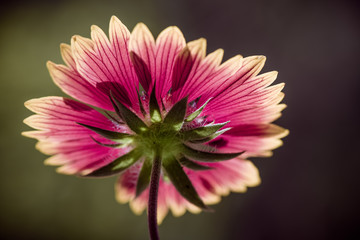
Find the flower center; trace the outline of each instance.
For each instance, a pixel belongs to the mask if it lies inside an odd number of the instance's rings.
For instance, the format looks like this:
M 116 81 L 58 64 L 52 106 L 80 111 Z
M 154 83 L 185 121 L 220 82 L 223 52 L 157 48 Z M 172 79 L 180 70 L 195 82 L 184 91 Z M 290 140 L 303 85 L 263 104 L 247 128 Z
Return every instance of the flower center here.
M 157 151 L 164 159 L 171 155 L 175 156 L 179 155 L 182 143 L 180 136 L 181 136 L 179 132 L 174 130 L 172 126 L 167 124 L 161 123 L 153 123 L 148 129 L 138 135 L 134 136 L 134 144 L 136 148 L 141 148 L 145 156 L 154 156 Z
M 117 144 L 103 144 L 94 139 L 98 143 L 104 146 L 109 147 L 125 148 L 130 151 L 116 159 L 107 165 L 100 168 L 83 177 L 100 177 L 109 176 L 120 173 L 139 161 L 143 163 L 138 178 L 136 186 L 136 196 L 138 196 L 148 187 L 150 180 L 150 175 L 153 171 L 157 176 L 163 169 L 165 174 L 182 196 L 195 205 L 206 210 L 206 207 L 200 198 L 183 168 L 185 167 L 194 170 L 211 170 L 210 166 L 201 164 L 201 162 L 214 162 L 232 159 L 243 153 L 219 153 L 207 143 L 228 130 L 229 128 L 221 129 L 228 123 L 208 123 L 199 117 L 202 111 L 210 99 L 200 107 L 187 116 L 188 100 L 186 97 L 175 103 L 164 117 L 162 114 L 153 90 L 150 97 L 148 111 L 142 111 L 143 114 L 149 114 L 150 120 L 146 123 L 133 112 L 111 95 L 111 99 L 116 113 L 133 133 L 131 134 L 110 131 L 83 124 L 79 124 L 86 127 L 102 136 L 119 143 Z M 199 149 L 211 149 L 211 151 L 203 151 Z M 140 106 L 144 110 L 141 102 L 140 100 Z M 156 171 L 151 170 L 154 167 Z M 201 124 L 198 123 L 200 119 Z

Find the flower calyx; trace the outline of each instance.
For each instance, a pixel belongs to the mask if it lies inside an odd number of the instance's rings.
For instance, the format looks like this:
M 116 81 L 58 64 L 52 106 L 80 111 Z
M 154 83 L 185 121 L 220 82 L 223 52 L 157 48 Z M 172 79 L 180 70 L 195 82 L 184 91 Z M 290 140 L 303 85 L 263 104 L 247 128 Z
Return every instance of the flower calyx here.
M 128 152 L 107 165 L 81 177 L 102 177 L 115 175 L 120 173 L 131 166 L 138 161 L 142 161 L 142 167 L 139 174 L 136 189 L 136 196 L 139 196 L 149 185 L 152 166 L 155 156 L 161 156 L 162 174 L 171 181 L 180 194 L 190 202 L 203 209 L 208 209 L 198 195 L 195 189 L 183 168 L 186 168 L 197 171 L 211 170 L 211 167 L 201 164 L 201 162 L 212 162 L 228 160 L 235 158 L 244 152 L 234 153 L 217 153 L 215 148 L 210 151 L 204 151 L 198 149 L 211 148 L 205 144 L 231 128 L 222 128 L 229 122 L 219 123 L 207 123 L 204 121 L 200 124 L 190 124 L 194 121 L 205 118 L 199 117 L 206 105 L 211 99 L 207 100 L 202 106 L 186 116 L 188 108 L 188 97 L 185 97 L 173 105 L 173 107 L 167 112 L 159 107 L 158 100 L 156 99 L 154 87 L 148 102 L 148 113 L 143 116 L 151 120 L 147 124 L 136 114 L 120 102 L 110 93 L 110 99 L 113 105 L 115 113 L 117 114 L 133 133 L 133 134 L 124 133 L 106 130 L 80 123 L 79 124 L 106 138 L 116 142 L 115 144 L 104 144 L 92 137 L 95 142 L 105 147 L 126 148 Z

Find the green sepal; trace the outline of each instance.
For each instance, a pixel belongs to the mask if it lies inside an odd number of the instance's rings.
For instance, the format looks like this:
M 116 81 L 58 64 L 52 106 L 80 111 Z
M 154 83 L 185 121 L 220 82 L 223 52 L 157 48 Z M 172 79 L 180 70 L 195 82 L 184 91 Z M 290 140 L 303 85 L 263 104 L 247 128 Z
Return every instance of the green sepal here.
M 161 122 L 162 120 L 160 109 L 156 98 L 155 89 L 155 82 L 154 84 L 150 98 L 149 102 L 149 106 L 151 121 L 153 123 Z
M 117 116 L 123 121 L 125 120 L 122 117 L 122 115 L 117 104 L 115 103 L 118 102 L 114 96 L 113 95 L 111 91 L 110 92 L 110 101 L 114 109 Z
M 188 141 L 200 140 L 205 138 L 209 137 L 215 133 L 221 128 L 227 124 L 229 122 L 224 122 L 226 123 L 212 124 L 211 124 L 193 129 L 186 131 L 182 132 L 182 134 L 183 140 Z
M 183 123 L 187 108 L 187 103 L 188 97 L 185 97 L 179 101 L 173 106 L 165 117 L 164 122 L 164 124 L 168 124 L 173 126 L 173 130 L 178 131 L 182 128 Z
M 144 122 L 134 113 L 124 105 L 120 102 L 110 93 L 111 97 L 110 98 L 118 115 L 122 118 L 130 129 L 136 133 L 139 134 L 147 130 L 148 128 Z
M 150 182 L 151 171 L 152 167 L 152 159 L 147 157 L 146 159 L 145 159 L 140 172 L 138 178 L 136 186 L 136 197 L 137 197 L 146 189 Z
M 105 147 L 118 148 L 122 146 L 123 145 L 124 145 L 123 143 L 113 144 L 106 144 L 102 143 L 97 140 L 92 136 L 90 136 L 94 142 L 95 142 L 100 145 Z
M 205 138 L 197 140 L 190 140 L 190 142 L 195 143 L 205 143 L 210 141 L 221 135 L 227 131 L 231 129 L 232 128 L 227 128 L 220 130 L 209 136 Z
M 137 93 L 138 99 L 140 110 L 143 116 L 147 115 L 146 114 L 146 112 L 143 106 L 140 94 L 140 89 L 139 90 Z M 141 84 L 140 83 L 139 88 L 143 88 L 142 87 Z
M 110 131 L 95 127 L 80 123 L 76 123 L 78 124 L 85 127 L 106 138 L 112 140 L 129 140 L 132 136 L 128 134 L 124 133 Z
M 124 155 L 123 155 L 107 165 L 92 172 L 92 173 L 82 176 L 83 177 L 105 177 L 114 175 L 119 173 L 128 168 L 136 162 L 143 155 L 141 151 L 136 148 Z
M 170 158 L 166 159 L 163 160 L 163 164 L 162 164 L 167 174 L 167 175 L 175 187 L 180 194 L 191 203 L 198 207 L 202 209 L 207 210 L 208 208 L 203 202 L 196 191 L 190 180 L 179 163 L 174 156 Z
M 185 167 L 193 170 L 208 170 L 213 169 L 212 167 L 201 165 L 195 162 L 190 160 L 185 157 L 181 157 L 179 160 L 180 164 Z
M 193 149 L 183 144 L 182 149 L 182 154 L 183 154 L 191 159 L 206 162 L 214 162 L 228 160 L 232 159 L 240 155 L 245 152 L 233 153 L 218 153 L 206 152 L 198 150 Z
M 124 124 L 117 114 L 115 115 L 119 118 L 118 120 L 115 116 L 114 117 L 112 113 L 108 111 L 104 111 L 105 115 L 110 119 L 115 122 L 120 124 Z
M 209 98 L 203 105 L 188 116 L 185 120 L 186 122 L 190 122 L 192 121 L 197 117 L 198 117 L 208 103 L 212 98 Z

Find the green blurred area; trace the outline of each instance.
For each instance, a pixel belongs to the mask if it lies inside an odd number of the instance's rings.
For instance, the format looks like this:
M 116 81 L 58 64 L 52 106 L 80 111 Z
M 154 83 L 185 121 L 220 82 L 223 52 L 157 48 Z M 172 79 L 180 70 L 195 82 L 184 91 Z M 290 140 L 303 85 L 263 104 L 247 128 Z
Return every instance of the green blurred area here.
M 131 30 L 139 20 L 145 22 L 155 35 L 164 27 L 158 13 L 150 1 L 68 1 L 59 2 L 16 5 L 10 6 L 1 18 L 0 59 L 1 117 L 0 121 L 1 129 L 0 145 L 1 151 L 0 174 L 0 184 L 1 196 L 0 207 L 1 239 L 148 239 L 146 215 L 136 216 L 131 212 L 128 205 L 119 205 L 114 198 L 114 184 L 117 178 L 91 180 L 57 174 L 54 167 L 44 166 L 42 161 L 47 157 L 33 148 L 37 141 L 20 136 L 21 131 L 32 130 L 21 122 L 32 113 L 23 107 L 26 100 L 43 96 L 64 95 L 52 82 L 45 65 L 46 61 L 62 62 L 59 50 L 59 43 L 69 43 L 72 35 L 78 34 L 89 38 L 91 24 L 95 24 L 107 31 L 110 17 L 116 14 Z M 217 229 L 210 227 L 219 224 L 221 214 L 213 215 L 202 213 L 196 217 L 188 213 L 182 218 L 167 217 L 160 228 L 160 233 L 163 239 L 218 239 Z

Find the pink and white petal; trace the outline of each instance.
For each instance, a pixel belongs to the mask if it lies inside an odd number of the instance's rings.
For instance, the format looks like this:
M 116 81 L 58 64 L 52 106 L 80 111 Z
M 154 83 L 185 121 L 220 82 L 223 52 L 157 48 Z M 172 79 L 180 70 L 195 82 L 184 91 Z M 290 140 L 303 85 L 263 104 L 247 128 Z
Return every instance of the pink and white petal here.
M 97 145 L 89 136 L 85 136 L 87 137 L 77 139 L 73 139 L 65 141 L 39 141 L 36 145 L 36 149 L 47 155 L 54 155 L 60 153 L 66 153 L 84 149 L 91 148 L 94 146 L 92 145 Z M 109 142 L 104 142 L 107 143 Z
M 131 59 L 136 73 L 140 84 L 139 87 L 139 93 L 142 94 L 144 93 L 140 92 L 144 89 L 143 91 L 148 94 L 149 94 L 149 92 L 152 88 L 153 81 L 152 80 L 151 74 L 145 62 L 134 52 L 130 52 Z M 141 84 L 142 89 L 140 87 Z
M 250 95 L 267 87 L 274 82 L 277 76 L 278 72 L 277 71 L 274 71 L 270 72 L 253 77 L 249 78 L 242 84 L 236 88 L 232 89 L 228 89 L 228 93 L 227 98 L 231 98 L 234 96 L 239 96 L 239 98 L 243 96 L 247 96 Z
M 266 156 L 272 153 L 270 151 L 282 145 L 282 141 L 279 139 L 288 135 L 289 131 L 285 129 L 274 124 L 246 124 L 240 125 L 234 127 L 227 132 L 217 138 L 208 144 L 215 147 L 221 152 L 233 152 L 246 151 L 241 157 L 258 156 Z
M 87 80 L 94 84 L 94 85 L 111 81 L 114 81 L 115 77 L 116 76 L 110 75 L 114 72 L 110 72 L 107 67 L 97 55 L 94 49 L 94 43 L 89 39 L 84 38 L 77 35 L 72 37 L 71 42 L 72 51 L 77 67 L 78 72 Z
M 167 187 L 168 187 L 166 182 L 162 179 L 161 178 L 159 185 L 158 200 L 157 219 L 158 224 L 161 224 L 167 214 L 169 210 L 169 208 L 167 204 L 167 200 L 168 196 Z
M 201 198 L 204 202 L 204 203 L 209 204 L 209 205 L 218 203 L 220 200 L 221 199 L 219 195 L 215 193 L 214 188 L 206 179 L 200 176 L 197 176 L 197 179 L 194 175 L 191 179 L 195 188 L 196 188 L 197 192 Z
M 72 153 L 61 155 L 64 160 L 69 160 L 69 162 L 62 166 L 57 169 L 57 172 L 64 174 L 75 174 L 80 173 L 85 175 L 91 173 L 91 172 L 108 164 L 120 156 L 124 154 L 124 149 L 119 149 L 109 148 L 98 145 L 98 150 L 93 149 L 86 151 L 80 152 L 76 154 Z
M 239 120 L 237 114 L 250 109 L 262 107 L 266 107 L 274 105 L 278 103 L 278 101 L 282 99 L 283 95 L 281 92 L 285 84 L 278 84 L 273 86 L 262 89 L 258 89 L 250 93 L 243 95 L 241 91 L 236 94 L 235 92 L 227 98 L 221 102 L 217 100 L 211 101 L 204 112 L 205 113 L 212 115 L 213 112 L 216 112 L 216 120 L 218 121 L 225 117 L 231 121 L 230 125 L 234 124 L 233 120 Z M 262 117 L 259 114 L 258 117 Z
M 154 37 L 152 35 L 150 31 L 144 23 L 138 23 L 135 27 L 131 34 L 129 45 L 129 51 L 133 53 L 132 58 L 133 64 L 138 77 L 141 84 L 145 91 L 145 92 L 149 92 L 152 88 L 153 83 L 153 79 L 155 79 L 156 64 L 155 63 L 155 53 L 156 49 Z
M 259 56 L 252 56 L 244 58 L 243 65 L 244 68 L 240 70 L 239 75 L 239 77 L 241 73 L 241 79 L 245 80 L 252 77 L 257 75 L 262 69 L 265 63 L 266 59 L 266 57 L 261 55 Z
M 86 174 L 109 163 L 121 155 L 126 153 L 127 149 L 115 149 L 102 146 L 96 143 L 89 137 L 92 136 L 102 143 L 114 143 L 110 140 L 108 140 L 85 128 L 77 124 L 73 125 L 67 120 L 41 115 L 33 115 L 24 122 L 29 122 L 31 127 L 47 130 L 41 131 L 25 132 L 25 135 L 39 139 L 40 141 L 37 145 L 37 149 L 46 154 L 56 154 L 46 160 L 44 164 L 53 165 L 64 165 L 57 169 L 57 171 L 64 174 L 72 174 L 81 173 Z
M 171 184 L 167 184 L 167 204 L 169 207 L 173 215 L 173 216 L 178 217 L 183 215 L 186 211 L 186 201 L 177 191 L 175 187 Z
M 195 74 L 199 66 L 200 62 L 204 59 L 206 52 L 206 40 L 202 38 L 194 41 L 189 42 L 185 47 L 178 55 L 175 60 L 174 69 L 173 69 L 171 89 L 173 102 L 176 102 L 181 99 L 179 98 L 182 88 L 188 79 L 191 79 Z
M 74 139 L 78 139 L 86 137 L 84 136 L 88 136 L 91 134 L 90 130 L 87 131 L 80 128 L 80 125 L 78 129 L 58 130 L 50 130 L 32 131 L 28 131 L 22 132 L 22 135 L 30 138 L 34 138 L 40 141 L 68 141 Z
M 234 90 L 235 89 L 236 89 L 241 85 L 248 79 L 252 77 L 257 75 L 261 70 L 265 63 L 266 58 L 263 56 L 253 56 L 251 57 L 247 57 L 243 59 L 242 58 L 242 63 L 241 68 L 239 68 L 237 72 L 232 75 L 231 79 L 227 80 L 226 82 L 222 82 L 218 87 L 212 94 L 212 97 L 214 97 L 213 104 L 217 102 L 221 102 L 223 100 L 222 99 L 226 98 L 229 92 Z
M 114 54 L 115 58 L 117 59 L 118 69 L 122 74 L 120 75 L 124 77 L 120 80 L 125 90 L 129 93 L 130 99 L 133 104 L 137 103 L 138 95 L 137 96 L 138 83 L 139 83 L 130 57 L 129 44 L 130 37 L 130 33 L 126 26 L 116 17 L 112 15 L 110 22 L 109 31 L 109 35 L 110 43 L 112 47 Z
M 287 135 L 289 131 L 277 125 L 273 124 L 246 124 L 242 125 L 239 125 L 234 127 L 225 133 L 223 134 L 235 137 L 249 136 L 270 137 L 282 138 Z
M 44 97 L 42 98 L 32 99 L 26 102 L 25 101 L 25 106 L 30 110 L 40 115 L 51 117 L 59 120 L 63 120 L 72 121 L 73 125 L 77 125 L 76 122 L 108 130 L 114 130 L 114 124 L 104 116 L 100 113 L 86 105 L 76 101 L 69 99 L 61 97 Z
M 220 196 L 228 195 L 230 191 L 244 192 L 248 186 L 256 186 L 260 181 L 257 169 L 252 163 L 246 160 L 238 159 L 234 159 L 220 163 L 212 163 L 208 164 L 215 169 L 204 171 L 195 171 L 188 169 L 185 170 L 200 196 L 206 204 L 214 204 L 220 201 Z M 180 195 L 172 184 L 161 178 L 159 185 L 158 223 L 160 224 L 170 208 L 174 216 L 180 216 L 184 214 L 186 210 L 196 214 L 202 210 L 189 202 Z M 137 179 L 141 165 L 139 164 L 133 166 L 121 175 L 116 186 L 116 192 L 117 200 L 122 203 L 130 202 L 131 209 L 137 214 L 141 214 L 147 207 L 148 195 L 148 189 L 143 192 L 138 198 L 135 198 L 135 192 Z
M 83 138 L 76 138 L 64 141 L 39 141 L 36 145 L 36 149 L 47 155 L 52 155 L 62 153 L 66 153 L 78 151 L 83 150 L 91 149 L 94 147 L 98 147 L 98 145 L 91 137 L 87 136 Z M 94 133 L 93 137 L 100 142 L 106 144 L 113 144 L 114 142 L 112 141 L 99 136 L 95 136 L 95 134 Z
M 147 207 L 148 201 L 148 188 L 139 196 L 135 199 L 136 190 L 136 186 L 139 173 L 141 169 L 142 163 L 137 162 L 132 166 L 124 172 L 120 176 L 115 186 L 116 197 L 117 201 L 121 203 L 125 203 L 129 202 L 129 206 L 134 213 L 140 216 Z
M 72 53 L 71 46 L 67 44 L 62 43 L 61 45 L 60 43 L 60 49 L 62 57 L 62 58 L 65 63 L 72 71 L 76 71 L 76 64 L 74 59 L 72 55 Z
M 264 87 L 268 86 L 270 81 L 263 81 L 259 84 L 255 82 L 255 84 L 251 84 L 252 80 L 251 82 L 245 83 L 240 87 L 232 90 L 234 91 L 229 91 L 227 97 L 224 96 L 222 100 L 215 99 L 211 107 L 214 109 L 219 108 L 223 108 L 223 106 L 232 107 L 237 104 L 241 102 L 241 106 L 244 107 L 250 105 L 255 106 L 260 105 L 266 102 L 266 101 L 270 101 L 274 98 L 278 96 L 278 95 L 284 87 L 283 83 L 278 84 L 264 89 Z M 221 105 L 220 103 L 221 100 Z
M 199 214 L 202 210 L 198 207 L 185 200 L 185 205 L 188 211 L 193 214 Z
M 108 57 L 105 57 L 108 50 L 108 46 L 104 43 L 104 45 L 101 45 L 103 42 L 98 41 L 89 43 L 91 40 L 86 39 L 80 36 L 74 36 L 71 41 L 72 52 L 77 66 L 77 70 L 81 76 L 95 86 L 95 87 L 109 96 L 110 92 L 120 101 L 128 106 L 132 106 L 131 88 L 134 88 L 134 86 L 129 86 L 129 88 L 121 82 L 119 77 L 111 62 Z M 101 34 L 93 29 L 92 34 Z M 103 49 L 102 53 L 99 52 L 99 49 Z
M 257 185 L 260 183 L 260 179 L 259 174 L 257 169 L 250 161 L 236 158 L 236 159 L 229 160 L 224 162 L 213 163 L 210 165 L 214 168 L 212 170 L 202 171 L 198 171 L 194 177 L 194 181 L 191 177 L 192 182 L 195 184 L 200 183 L 199 178 L 205 179 L 211 187 L 214 192 L 219 195 L 223 196 L 228 195 L 230 191 L 241 192 L 245 192 L 247 187 L 252 187 Z M 204 203 L 211 204 L 206 202 Z
M 110 149 L 108 148 L 103 147 L 99 145 L 94 142 L 96 144 L 90 144 L 85 148 L 80 148 L 75 150 L 71 152 L 67 152 L 59 153 L 50 157 L 46 160 L 45 159 L 45 164 L 57 166 L 71 163 L 89 159 L 101 158 L 105 156 Z
M 270 154 L 269 151 L 279 147 L 282 145 L 282 141 L 277 138 L 267 138 L 250 136 L 240 137 L 236 137 L 224 136 L 217 141 L 222 141 L 217 149 L 221 152 L 238 152 L 245 151 L 242 157 L 250 157 L 254 156 L 258 157 L 263 156 L 267 156 Z M 215 147 L 217 143 L 216 141 L 214 145 L 214 143 L 212 143 Z
M 115 186 L 116 194 L 116 199 L 121 203 L 125 203 L 130 201 L 134 199 L 135 197 L 137 180 L 142 166 L 142 165 L 143 164 L 138 161 L 136 163 L 121 174 Z M 140 215 L 144 208 L 140 207 L 142 208 L 136 208 L 134 212 Z M 140 195 L 142 196 L 144 193 Z
M 161 98 L 165 97 L 167 93 L 171 86 L 171 78 L 173 71 L 176 56 L 177 56 L 181 50 L 185 47 L 186 43 L 183 35 L 179 28 L 173 26 L 167 28 L 160 33 L 156 40 L 156 76 L 157 86 L 156 84 L 157 92 L 157 97 Z
M 56 118 L 56 117 L 40 115 L 36 114 L 29 117 L 24 120 L 24 123 L 31 127 L 35 129 L 41 130 L 58 131 L 77 131 L 80 133 L 84 132 L 86 135 L 89 131 L 88 129 L 78 125 L 79 124 L 73 124 L 76 122 L 69 120 Z
M 109 110 L 113 110 L 111 103 L 108 96 L 95 87 L 90 83 L 78 74 L 78 72 L 67 67 L 62 65 L 58 65 L 48 61 L 47 66 L 50 74 L 55 84 L 67 94 L 72 97 L 85 103 L 104 109 Z
M 116 125 L 101 114 L 93 109 L 81 103 L 60 97 L 46 97 L 42 98 L 29 100 L 25 103 L 26 107 L 37 114 L 33 115 L 23 121 L 28 125 L 41 131 L 30 131 L 21 133 L 25 136 L 37 139 L 42 142 L 60 142 L 77 140 L 86 138 L 90 138 L 90 136 L 97 137 L 98 135 L 92 131 L 76 123 L 81 123 L 92 126 L 114 131 L 115 130 L 119 131 L 119 129 Z
M 278 97 L 272 100 L 272 103 L 268 103 L 268 105 L 264 106 L 258 106 L 238 111 L 235 111 L 231 109 L 223 110 L 221 116 L 216 116 L 216 122 L 224 122 L 230 119 L 226 116 L 231 116 L 231 122 L 226 125 L 229 126 L 234 126 L 244 124 L 264 124 L 272 122 L 279 118 L 281 115 L 281 111 L 286 108 L 286 104 L 278 104 L 282 99 L 284 95 L 282 92 Z
M 259 106 L 270 105 L 268 104 L 272 102 L 272 100 L 277 98 L 284 87 L 284 83 L 281 83 L 268 87 L 264 89 L 259 89 L 255 91 L 247 96 L 242 97 L 241 101 L 244 105 L 245 106 Z
M 134 197 L 133 195 L 132 197 L 133 201 L 132 199 L 129 203 L 130 209 L 137 215 L 141 215 L 147 207 L 148 203 L 148 198 L 146 194 L 142 195 L 137 198 L 133 199 Z
M 185 82 L 185 84 L 182 89 L 179 97 L 180 99 L 185 96 L 189 95 L 190 97 L 190 101 L 199 96 L 201 96 L 201 92 L 198 91 L 198 88 L 201 87 L 211 74 L 216 71 L 217 68 L 220 64 L 223 57 L 223 53 L 224 53 L 223 49 L 219 49 L 207 55 L 201 62 L 198 69 L 193 77 Z M 193 92 L 196 91 L 195 93 Z
M 224 106 L 229 99 L 233 99 L 235 98 L 239 99 L 244 96 L 247 96 L 258 90 L 264 89 L 264 88 L 268 86 L 275 81 L 276 78 L 278 73 L 276 71 L 272 71 L 267 73 L 252 77 L 245 80 L 244 81 L 241 85 L 235 84 L 227 89 L 227 95 L 218 95 L 214 100 L 210 106 L 215 108 L 215 106 L 219 105 Z M 235 104 L 232 100 L 230 104 Z
M 97 26 L 93 25 L 91 28 L 91 36 L 94 43 L 94 50 L 96 54 L 101 61 L 114 79 L 112 79 L 113 83 L 110 87 L 112 92 L 115 93 L 117 92 L 112 88 L 120 88 L 119 94 L 123 94 L 129 92 L 129 95 L 132 100 L 137 100 L 136 89 L 137 81 L 138 80 L 134 79 L 133 85 L 129 84 L 131 82 L 128 76 L 133 74 L 131 66 L 124 66 L 123 62 L 120 63 L 121 58 L 117 58 L 114 50 L 112 45 L 104 32 Z M 123 56 L 121 57 L 129 59 L 129 53 L 127 53 L 127 56 Z M 126 67 L 131 71 L 130 73 L 126 72 Z
M 110 43 L 106 35 L 98 26 L 92 24 L 91 29 L 91 37 L 94 43 L 94 49 L 93 49 L 96 55 L 96 56 L 104 66 L 115 85 L 119 79 L 123 79 L 124 77 L 117 64 L 117 59 L 115 56 L 114 52 Z
M 233 75 L 242 67 L 242 55 L 238 55 L 230 59 L 225 62 L 202 81 L 198 81 L 198 86 L 196 89 L 194 86 L 193 91 L 195 96 L 203 96 L 199 104 L 201 104 L 208 100 L 211 97 L 216 96 L 215 92 L 224 85 L 233 79 Z
M 215 204 L 221 200 L 221 196 L 229 195 L 230 191 L 241 192 L 246 191 L 246 188 L 258 185 L 260 181 L 258 170 L 256 168 L 250 161 L 239 159 L 234 159 L 224 162 L 208 164 L 214 168 L 212 170 L 200 171 L 194 171 L 186 168 L 186 171 L 190 179 L 204 203 L 208 205 Z M 187 210 L 193 213 L 198 213 L 202 211 L 200 209 L 183 198 L 176 190 L 173 185 L 170 184 L 167 190 L 167 203 L 174 216 L 181 216 Z

